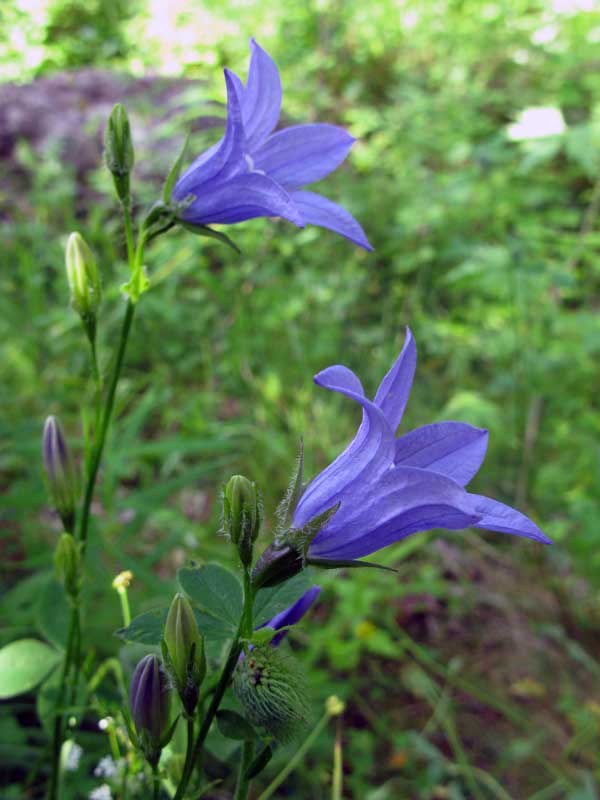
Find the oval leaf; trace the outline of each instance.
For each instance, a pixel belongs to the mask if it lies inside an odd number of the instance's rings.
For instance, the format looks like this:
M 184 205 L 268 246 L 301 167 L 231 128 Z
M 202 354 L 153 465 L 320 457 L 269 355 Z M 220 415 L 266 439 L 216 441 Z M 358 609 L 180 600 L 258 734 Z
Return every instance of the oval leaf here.
M 137 643 L 154 646 L 158 645 L 162 638 L 163 630 L 167 615 L 168 609 L 159 609 L 146 612 L 134 618 L 129 626 L 115 630 L 115 635 L 127 642 Z
M 181 587 L 191 600 L 203 613 L 217 621 L 227 630 L 226 636 L 234 635 L 237 629 L 243 606 L 243 591 L 240 583 L 236 576 L 228 570 L 218 564 L 209 564 L 200 567 L 186 568 L 180 569 L 178 573 L 178 581 Z
M 0 699 L 6 699 L 29 691 L 37 686 L 61 660 L 61 654 L 42 641 L 31 639 L 23 639 L 11 643 L 0 649 Z

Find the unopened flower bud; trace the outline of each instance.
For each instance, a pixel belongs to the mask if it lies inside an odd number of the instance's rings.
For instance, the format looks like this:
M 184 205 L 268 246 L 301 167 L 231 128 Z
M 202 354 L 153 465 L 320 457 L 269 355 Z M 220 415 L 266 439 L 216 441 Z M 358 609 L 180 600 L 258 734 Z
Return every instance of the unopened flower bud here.
M 132 717 L 139 739 L 139 743 L 148 762 L 153 765 L 157 765 L 168 729 L 170 706 L 170 692 L 166 676 L 157 655 L 146 655 L 138 664 L 133 673 L 130 688 L 130 704 Z
M 43 461 L 51 497 L 55 507 L 61 518 L 66 531 L 72 534 L 75 520 L 75 506 L 78 495 L 78 479 L 77 472 L 58 421 L 55 416 L 48 416 L 44 426 L 42 448 Z
M 66 249 L 66 266 L 67 276 L 71 293 L 71 305 L 79 314 L 85 322 L 95 319 L 101 300 L 101 285 L 99 272 L 93 254 L 83 238 L 79 233 L 75 232 L 69 236 Z
M 252 582 L 255 589 L 275 586 L 288 580 L 303 570 L 305 566 L 303 552 L 291 544 L 280 542 L 273 542 L 262 554 L 257 561 L 252 573 Z
M 128 117 L 124 107 L 120 104 L 116 104 L 113 108 L 108 120 L 105 132 L 105 158 L 106 164 L 113 176 L 114 181 L 118 196 L 122 202 L 129 202 L 129 176 L 134 164 L 134 151 Z
M 60 537 L 55 551 L 54 560 L 55 569 L 58 580 L 63 584 L 67 593 L 70 597 L 74 598 L 78 595 L 80 586 L 79 567 L 79 546 L 72 535 L 67 533 L 62 533 Z
M 249 566 L 252 560 L 252 548 L 261 528 L 263 512 L 260 494 L 255 483 L 240 475 L 234 475 L 225 486 L 223 496 L 223 526 L 225 533 L 229 535 L 237 548 L 242 562 L 245 566 Z
M 206 674 L 206 662 L 203 638 L 200 634 L 192 607 L 187 599 L 183 595 L 178 593 L 174 597 L 169 610 L 164 631 L 164 641 L 167 649 L 171 670 L 181 699 L 187 713 L 192 714 L 197 703 L 200 686 Z
M 304 726 L 307 716 L 307 694 L 306 681 L 296 662 L 281 651 L 268 645 L 260 645 L 245 653 L 238 663 L 234 674 L 233 685 L 234 692 L 243 708 L 245 717 L 253 724 L 263 728 L 278 740 L 283 741 L 289 740 Z

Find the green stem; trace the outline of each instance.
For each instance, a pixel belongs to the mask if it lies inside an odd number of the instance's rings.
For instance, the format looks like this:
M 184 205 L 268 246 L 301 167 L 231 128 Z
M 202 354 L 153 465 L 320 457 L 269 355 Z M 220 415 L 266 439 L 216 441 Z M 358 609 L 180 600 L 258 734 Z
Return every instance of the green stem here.
M 153 800 L 159 800 L 160 786 L 160 782 L 158 772 L 158 764 L 154 764 L 152 768 L 153 778 Z
M 132 224 L 130 203 L 128 201 L 122 204 L 125 231 L 128 263 L 131 269 L 134 261 L 134 244 Z
M 342 783 L 343 775 L 342 752 L 341 731 L 342 733 L 342 718 L 338 717 L 336 728 L 336 735 L 334 745 L 333 770 L 332 789 L 332 800 L 341 800 L 342 796 Z
M 245 774 L 250 766 L 254 755 L 254 741 L 244 741 L 242 751 L 242 759 L 240 765 L 236 788 L 234 798 L 234 800 L 246 800 L 248 793 L 250 782 L 245 776 Z
M 268 800 L 291 773 L 298 765 L 306 753 L 312 746 L 326 725 L 330 718 L 330 714 L 326 711 L 313 730 L 283 769 L 268 786 L 263 793 L 259 796 L 258 800 Z
M 242 649 L 242 644 L 240 640 L 249 626 L 252 632 L 252 610 L 254 597 L 249 573 L 245 569 L 244 574 L 244 604 L 238 630 L 229 650 L 228 656 L 213 694 L 209 707 L 203 720 L 189 760 L 186 757 L 186 763 L 182 777 L 173 800 L 183 800 L 194 766 L 201 754 L 204 743 L 212 723 L 229 683 Z

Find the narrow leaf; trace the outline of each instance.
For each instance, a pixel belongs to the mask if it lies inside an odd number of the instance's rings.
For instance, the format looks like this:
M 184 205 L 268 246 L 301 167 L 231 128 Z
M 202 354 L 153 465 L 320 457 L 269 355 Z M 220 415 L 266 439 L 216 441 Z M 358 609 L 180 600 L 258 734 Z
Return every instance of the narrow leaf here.
M 138 643 L 148 645 L 159 645 L 161 640 L 164 626 L 167 614 L 167 609 L 158 609 L 143 613 L 132 620 L 129 626 L 115 630 L 115 635 L 127 642 Z
M 303 441 L 301 438 L 295 469 L 285 494 L 282 500 L 276 510 L 277 523 L 275 533 L 276 537 L 284 532 L 290 526 L 292 516 L 302 493 L 303 485 L 304 455 L 304 450 Z
M 398 570 L 394 568 L 372 562 L 357 560 L 335 560 L 335 561 L 327 559 L 311 558 L 307 559 L 308 565 L 326 569 L 347 568 L 371 568 L 394 572 L 397 574 Z

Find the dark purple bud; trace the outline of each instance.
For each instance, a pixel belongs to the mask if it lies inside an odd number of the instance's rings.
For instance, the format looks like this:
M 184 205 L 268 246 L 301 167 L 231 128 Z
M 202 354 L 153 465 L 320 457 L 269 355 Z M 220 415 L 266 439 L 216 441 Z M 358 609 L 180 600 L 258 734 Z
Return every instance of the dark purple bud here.
M 71 457 L 62 431 L 58 421 L 55 416 L 49 416 L 46 420 L 43 435 L 42 452 L 44 465 L 51 497 L 67 531 L 72 533 L 75 514 L 75 506 L 78 494 L 78 484 L 77 475 L 74 463 Z
M 146 655 L 138 664 L 134 671 L 130 686 L 130 703 L 132 718 L 138 734 L 141 746 L 148 761 L 152 764 L 157 764 L 162 746 L 161 742 L 167 731 L 169 722 L 170 702 L 170 690 L 166 676 L 159 659 L 156 655 Z
M 255 589 L 272 587 L 290 579 L 304 568 L 304 558 L 302 550 L 290 544 L 273 542 L 262 554 L 256 563 L 252 575 L 252 581 Z

